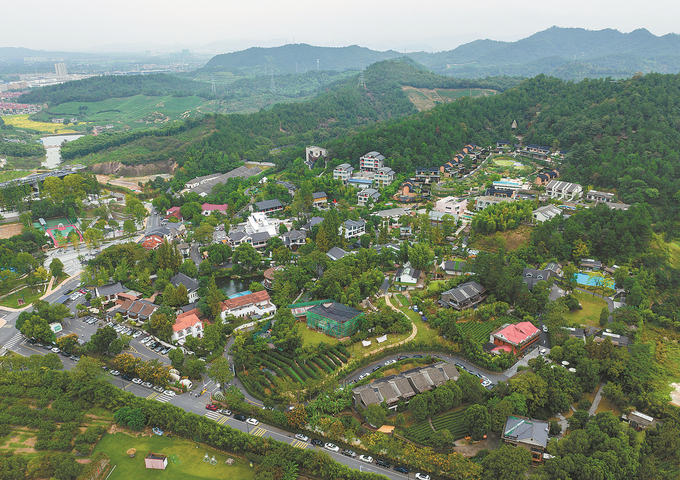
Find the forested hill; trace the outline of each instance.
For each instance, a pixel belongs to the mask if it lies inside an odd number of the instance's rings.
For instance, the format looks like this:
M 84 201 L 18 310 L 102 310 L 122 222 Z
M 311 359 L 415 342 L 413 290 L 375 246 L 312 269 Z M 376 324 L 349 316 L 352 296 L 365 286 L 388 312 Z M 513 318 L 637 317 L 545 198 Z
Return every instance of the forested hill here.
M 317 58 L 320 70 L 350 70 L 359 71 L 363 65 L 365 67 L 379 61 L 400 57 L 404 54 L 394 51 L 380 52 L 356 45 L 344 47 L 321 47 L 304 44 L 288 44 L 280 47 L 265 48 L 255 47 L 232 53 L 218 55 L 212 58 L 203 68 L 208 71 L 226 71 L 242 75 L 262 75 L 291 73 L 300 73 L 317 69 Z
M 45 87 L 32 91 L 19 97 L 19 102 L 32 104 L 47 103 L 51 106 L 73 101 L 82 102 L 94 102 L 112 98 L 123 98 L 141 94 L 151 96 L 171 95 L 182 96 L 189 96 L 194 95 L 206 98 L 211 98 L 211 88 L 208 84 L 188 80 L 165 74 L 154 74 L 152 75 L 128 76 L 102 76 Z
M 513 120 L 518 122 L 517 133 L 525 135 L 522 142 L 556 146 L 569 151 L 563 177 L 597 189 L 615 189 L 625 203 L 647 202 L 665 210 L 662 219 L 678 236 L 680 224 L 680 75 L 649 74 L 622 81 L 590 80 L 574 83 L 540 75 L 494 97 L 478 99 L 465 98 L 390 124 L 376 126 L 358 134 L 341 138 L 328 143 L 333 158 L 354 163 L 359 156 L 367 151 L 376 150 L 386 155 L 396 171 L 411 172 L 415 166 L 437 166 L 449 159 L 467 142 L 488 145 L 500 139 L 513 139 L 513 132 L 510 127 Z

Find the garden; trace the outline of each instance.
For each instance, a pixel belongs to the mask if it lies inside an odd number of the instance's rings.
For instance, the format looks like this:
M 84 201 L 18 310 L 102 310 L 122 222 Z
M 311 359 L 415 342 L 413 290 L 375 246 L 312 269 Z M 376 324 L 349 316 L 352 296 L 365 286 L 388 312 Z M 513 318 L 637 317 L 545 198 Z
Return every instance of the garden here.
M 405 429 L 405 437 L 420 444 L 432 446 L 432 438 L 435 432 L 446 430 L 450 433 L 454 441 L 467 436 L 469 432 L 469 427 L 464 417 L 466 408 L 458 408 L 453 410 L 441 413 L 431 417 L 432 427 L 429 420 L 420 421 Z

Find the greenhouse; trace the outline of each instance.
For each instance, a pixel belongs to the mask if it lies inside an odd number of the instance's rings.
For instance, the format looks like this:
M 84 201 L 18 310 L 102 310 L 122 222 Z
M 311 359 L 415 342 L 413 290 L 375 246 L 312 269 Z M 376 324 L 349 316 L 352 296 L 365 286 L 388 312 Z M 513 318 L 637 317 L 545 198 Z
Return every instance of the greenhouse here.
M 308 328 L 314 329 L 321 332 L 334 337 L 339 338 L 347 337 L 353 335 L 358 329 L 358 323 L 360 318 L 364 316 L 363 312 L 348 306 L 343 305 L 336 302 L 330 302 L 317 305 L 307 311 L 306 315 Z

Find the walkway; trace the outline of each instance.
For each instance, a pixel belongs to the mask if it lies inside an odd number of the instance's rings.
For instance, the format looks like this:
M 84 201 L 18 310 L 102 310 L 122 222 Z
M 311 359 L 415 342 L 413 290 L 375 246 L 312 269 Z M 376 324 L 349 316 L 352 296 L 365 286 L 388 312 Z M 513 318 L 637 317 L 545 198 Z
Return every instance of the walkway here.
M 602 382 L 604 383 L 601 383 L 597 392 L 595 396 L 592 404 L 589 410 L 589 414 L 591 415 L 595 415 L 600 402 L 601 401 L 603 388 L 606 383 L 607 382 Z

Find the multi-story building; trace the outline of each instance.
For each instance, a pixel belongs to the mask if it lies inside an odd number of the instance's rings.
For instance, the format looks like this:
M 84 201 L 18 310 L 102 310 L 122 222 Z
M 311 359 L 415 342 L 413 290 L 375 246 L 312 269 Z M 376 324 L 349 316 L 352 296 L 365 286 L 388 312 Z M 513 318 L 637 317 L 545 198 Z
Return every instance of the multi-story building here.
M 345 232 L 344 235 L 346 240 L 359 237 L 365 233 L 365 221 L 362 219 L 356 221 L 354 220 L 346 220 L 340 228 L 340 234 L 342 234 L 343 227 Z
M 264 316 L 276 313 L 276 307 L 271 301 L 268 293 L 265 289 L 261 291 L 239 296 L 225 300 L 222 305 L 222 311 L 221 316 L 224 320 L 229 314 L 237 317 L 242 317 L 256 315 Z
M 375 172 L 384 166 L 385 157 L 377 151 L 371 151 L 366 154 L 360 158 L 360 169 L 363 171 L 370 171 Z
M 204 323 L 198 318 L 199 311 L 197 308 L 181 314 L 176 317 L 175 323 L 173 326 L 173 333 L 171 339 L 181 345 L 185 343 L 187 337 L 193 336 L 199 338 L 203 337 L 204 327 Z
M 328 202 L 327 195 L 325 192 L 321 191 L 322 192 L 315 192 L 312 194 L 313 200 L 313 206 L 315 207 L 319 207 L 324 205 Z
M 586 199 L 590 201 L 607 203 L 611 203 L 614 198 L 614 193 L 601 192 L 593 190 L 589 190 L 586 195 Z
M 487 297 L 485 288 L 476 282 L 470 281 L 472 282 L 466 282 L 455 288 L 442 293 L 440 301 L 438 303 L 444 307 L 450 307 L 459 310 L 470 308 L 482 302 Z
M 368 189 L 360 190 L 357 194 L 357 200 L 359 206 L 365 206 L 371 201 L 376 204 L 381 194 L 376 190 L 372 188 L 366 188 Z
M 468 200 L 452 196 L 449 196 L 436 201 L 434 210 L 436 211 L 450 214 L 459 215 L 466 211 Z
M 333 171 L 333 179 L 337 179 L 342 181 L 345 183 L 352 177 L 352 173 L 354 169 L 350 164 L 345 163 L 336 167 Z
M 490 338 L 489 342 L 496 346 L 492 351 L 492 353 L 503 351 L 519 356 L 524 354 L 537 345 L 540 337 L 540 330 L 530 322 L 520 322 L 516 324 L 506 324 L 490 334 Z
M 381 187 L 389 186 L 394 180 L 395 176 L 395 172 L 389 167 L 381 167 L 375 171 L 375 175 L 373 180 L 375 185 Z
M 551 198 L 563 200 L 574 200 L 580 198 L 583 192 L 581 185 L 555 180 L 551 180 L 546 186 L 546 194 Z

